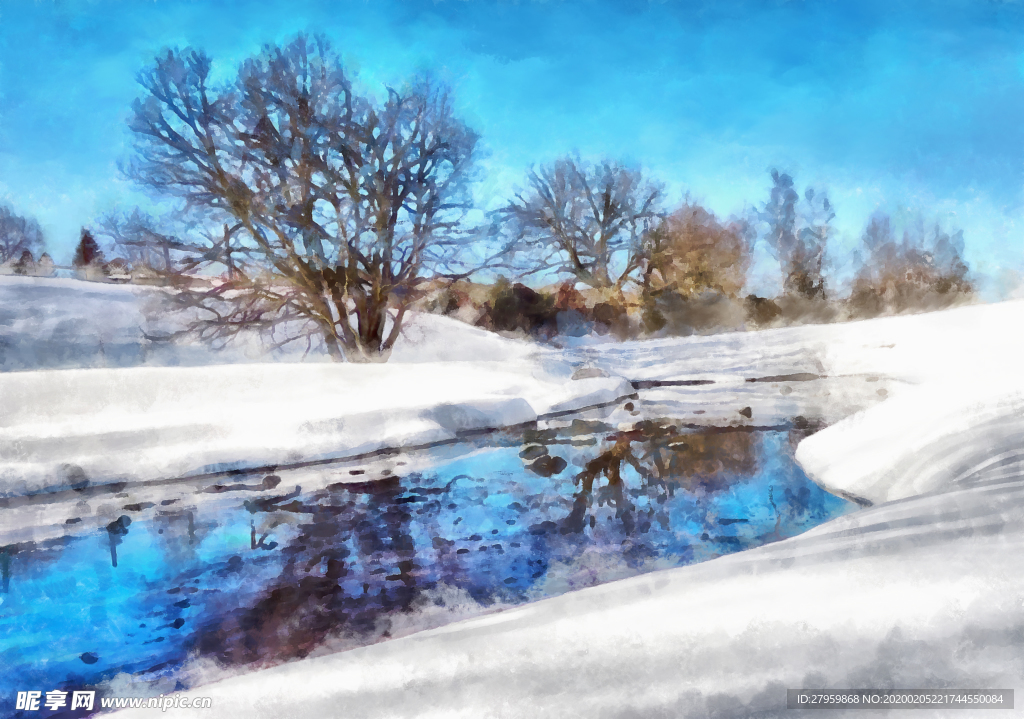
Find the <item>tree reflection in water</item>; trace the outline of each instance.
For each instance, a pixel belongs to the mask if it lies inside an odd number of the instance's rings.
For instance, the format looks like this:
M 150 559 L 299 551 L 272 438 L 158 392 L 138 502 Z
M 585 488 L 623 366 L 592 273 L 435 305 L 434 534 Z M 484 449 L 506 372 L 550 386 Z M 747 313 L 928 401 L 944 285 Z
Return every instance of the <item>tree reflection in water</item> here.
M 376 482 L 346 485 L 338 503 L 327 490 L 302 499 L 287 496 L 245 503 L 251 514 L 288 512 L 298 517 L 298 534 L 280 550 L 285 562 L 276 581 L 253 606 L 231 614 L 204 630 L 196 645 L 201 653 L 215 656 L 223 664 L 245 664 L 305 657 L 328 636 L 343 628 L 347 632 L 368 637 L 375 634 L 380 617 L 408 608 L 415 594 L 415 548 L 409 529 L 412 516 L 400 498 L 405 491 L 397 477 Z M 253 548 L 267 549 L 266 532 L 255 542 L 255 520 L 251 521 Z
M 434 611 L 450 622 L 451 595 L 471 612 L 496 604 L 511 605 L 642 572 L 698 561 L 798 533 L 846 510 L 848 503 L 825 493 L 805 477 L 792 461 L 792 432 L 727 428 L 694 430 L 670 421 L 643 421 L 626 430 L 578 420 L 563 428 L 494 434 L 438 457 L 432 470 L 359 483 L 343 482 L 310 491 L 295 485 L 295 477 L 273 475 L 198 489 L 194 498 L 168 499 L 156 505 L 124 505 L 126 512 L 87 539 L 70 538 L 46 547 L 0 548 L 0 583 L 6 610 L 25 618 L 26 634 L 14 624 L 9 642 L 25 648 L 9 670 L 55 687 L 73 680 L 79 689 L 118 673 L 175 672 L 190 654 L 211 658 L 221 665 L 263 666 L 321 651 L 362 645 L 426 625 L 425 614 Z M 68 633 L 61 617 L 92 616 L 94 607 L 109 609 L 130 632 Z M 68 663 L 41 665 L 49 640 L 74 641 Z M 40 605 L 33 598 L 45 593 L 59 603 L 46 617 L 31 620 Z M 43 587 L 78 582 L 76 592 L 52 593 Z M 103 581 L 80 583 L 85 565 Z M 76 658 L 84 652 L 98 659 L 88 666 Z
M 648 570 L 647 561 L 658 557 L 675 565 L 696 559 L 692 546 L 710 538 L 708 532 L 749 520 L 745 517 L 719 517 L 714 527 L 708 517 L 715 496 L 758 471 L 761 443 L 757 432 L 737 429 L 692 432 L 668 422 L 644 421 L 627 431 L 610 432 L 603 424 L 574 423 L 571 431 L 528 431 L 519 454 L 528 466 L 541 467 L 530 482 L 521 474 L 497 472 L 489 476 L 417 474 L 364 483 L 347 483 L 305 496 L 298 489 L 286 495 L 248 500 L 250 547 L 267 551 L 275 526 L 291 521 L 298 533 L 278 549 L 285 561 L 278 577 L 252 606 L 222 617 L 218 623 L 206 627 L 196 647 L 224 663 L 258 663 L 305 656 L 329 637 L 344 634 L 351 644 L 363 644 L 389 636 L 389 618 L 411 609 L 423 593 L 441 586 L 458 587 L 482 604 L 519 602 L 537 597 L 537 586 L 553 564 L 570 565 L 593 552 L 604 553 L 606 561 L 626 565 L 628 574 Z M 718 554 L 757 540 L 718 536 Z M 804 485 L 789 494 L 811 513 L 811 491 Z M 568 454 L 571 461 L 552 462 L 552 453 Z M 780 517 L 773 516 L 767 529 L 777 530 Z
M 572 510 L 561 524 L 562 532 L 582 532 L 588 525 L 593 529 L 598 521 L 591 508 L 606 506 L 615 509 L 614 515 L 627 535 L 649 532 L 653 520 L 665 530 L 670 530 L 668 514 L 658 509 L 682 490 L 698 497 L 726 489 L 737 477 L 753 475 L 757 468 L 757 442 L 753 433 L 742 428 L 728 428 L 699 432 L 685 432 L 669 422 L 643 421 L 630 430 L 608 434 L 598 455 L 585 463 L 582 470 L 574 476 L 573 483 L 581 489 L 574 494 Z M 640 478 L 637 486 L 629 488 L 622 474 L 628 466 Z M 646 509 L 640 511 L 634 501 L 643 497 Z M 603 475 L 606 482 L 595 491 L 594 485 Z

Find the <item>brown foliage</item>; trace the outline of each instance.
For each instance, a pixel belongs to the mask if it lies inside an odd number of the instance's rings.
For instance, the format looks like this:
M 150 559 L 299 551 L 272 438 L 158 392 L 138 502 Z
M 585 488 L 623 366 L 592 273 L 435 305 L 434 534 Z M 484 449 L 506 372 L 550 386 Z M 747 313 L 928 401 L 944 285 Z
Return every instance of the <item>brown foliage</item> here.
M 750 249 L 744 226 L 736 222 L 723 224 L 710 212 L 696 204 L 687 203 L 662 221 L 648 236 L 646 265 L 643 276 L 643 325 L 648 332 L 666 331 L 671 334 L 687 335 L 697 331 L 727 327 L 737 327 L 743 323 L 743 310 L 734 299 L 745 283 L 750 260 Z
M 968 276 L 968 268 L 961 256 L 962 232 L 950 236 L 936 226 L 927 243 L 923 237 L 923 232 L 905 232 L 901 241 L 895 240 L 892 234 L 889 216 L 876 215 L 870 222 L 862 240 L 869 250 L 869 256 L 856 277 L 849 302 L 851 313 L 856 316 L 867 317 L 908 311 L 938 309 L 968 299 L 974 291 Z
M 710 212 L 698 205 L 687 203 L 663 220 L 650 234 L 647 266 L 644 276 L 645 287 L 652 292 L 671 290 L 684 297 L 689 297 L 710 291 L 734 298 L 744 285 L 750 261 L 749 246 L 741 228 L 737 223 L 723 224 Z

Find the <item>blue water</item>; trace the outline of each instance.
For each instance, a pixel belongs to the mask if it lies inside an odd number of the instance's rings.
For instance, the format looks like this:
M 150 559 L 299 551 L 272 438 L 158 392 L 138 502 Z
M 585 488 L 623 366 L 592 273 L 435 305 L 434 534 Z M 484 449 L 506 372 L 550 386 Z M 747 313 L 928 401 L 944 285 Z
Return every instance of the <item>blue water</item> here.
M 792 460 L 792 431 L 683 430 L 664 422 L 643 422 L 631 433 L 614 432 L 598 424 L 578 422 L 563 430 L 496 434 L 457 446 L 429 450 L 437 462 L 428 470 L 360 484 L 340 483 L 305 492 L 284 472 L 276 486 L 221 493 L 216 508 L 202 502 L 211 495 L 197 492 L 196 499 L 123 509 L 119 520 L 75 538 L 0 549 L 0 716 L 15 716 L 16 691 L 93 688 L 123 672 L 145 679 L 171 678 L 188 658 L 208 658 L 226 666 L 258 667 L 305 656 L 327 640 L 352 646 L 386 639 L 396 616 L 415 624 L 417 613 L 456 594 L 483 606 L 516 604 L 643 572 L 698 562 L 797 534 L 853 508 L 808 480 Z M 258 487 L 262 476 L 231 480 Z M 45 709 L 24 716 L 61 716 Z M 339 479 L 351 480 L 348 467 L 338 470 Z

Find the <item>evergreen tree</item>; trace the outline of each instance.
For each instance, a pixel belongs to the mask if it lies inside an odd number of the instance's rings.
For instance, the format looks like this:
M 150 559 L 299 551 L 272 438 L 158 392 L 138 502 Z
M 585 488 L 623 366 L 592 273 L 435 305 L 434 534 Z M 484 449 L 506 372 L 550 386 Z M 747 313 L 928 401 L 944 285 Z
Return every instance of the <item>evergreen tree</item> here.
M 83 228 L 81 232 L 81 239 L 76 249 L 73 261 L 73 266 L 79 269 L 95 265 L 102 265 L 104 261 L 103 254 L 98 244 L 88 229 Z

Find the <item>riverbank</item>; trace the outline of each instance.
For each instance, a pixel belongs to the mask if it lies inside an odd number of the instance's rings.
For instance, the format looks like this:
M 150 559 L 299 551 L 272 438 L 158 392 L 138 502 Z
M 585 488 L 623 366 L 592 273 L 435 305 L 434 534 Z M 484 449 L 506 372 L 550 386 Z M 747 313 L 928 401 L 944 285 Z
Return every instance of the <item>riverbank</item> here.
M 1024 532 L 1006 507 L 1022 505 L 1024 493 L 1018 486 L 976 489 L 869 509 L 831 522 L 793 539 L 704 563 L 620 581 L 438 629 L 331 656 L 310 659 L 200 687 L 189 694 L 212 697 L 218 717 L 328 716 L 333 717 L 561 717 L 572 716 L 785 717 L 786 688 L 1012 688 L 1020 684 L 1024 647 L 1019 638 L 1024 627 Z M 202 713 L 170 710 L 168 716 L 197 716 Z M 145 710 L 123 716 L 144 716 Z
M 1024 322 L 1024 303 L 1015 302 L 845 325 L 613 347 L 600 355 L 588 349 L 587 359 L 611 370 L 635 368 L 635 379 L 674 381 L 699 379 L 710 357 L 732 372 L 758 371 L 783 399 L 793 378 L 772 380 L 765 366 L 800 367 L 862 397 L 872 378 L 892 381 L 893 398 L 850 417 L 801 442 L 796 455 L 812 478 L 825 486 L 875 504 L 791 539 L 708 562 L 620 581 L 345 653 L 298 662 L 202 686 L 191 693 L 212 698 L 219 716 L 472 717 L 656 716 L 787 717 L 785 688 L 1014 688 L 1024 677 L 1024 490 L 1020 457 L 1024 382 L 1014 374 L 1024 345 L 1018 329 Z M 736 393 L 746 389 L 745 379 L 721 390 Z M 937 710 L 928 716 L 963 716 L 963 712 Z M 169 717 L 201 714 L 173 709 Z
M 615 376 L 572 379 L 573 366 L 550 358 L 519 357 L 515 362 L 436 362 L 386 365 L 276 364 L 202 367 L 65 370 L 0 374 L 0 461 L 0 495 L 9 496 L 115 482 L 142 482 L 236 470 L 290 466 L 362 454 L 376 450 L 452 440 L 462 433 L 534 422 L 540 417 L 610 402 L 634 393 L 628 382 Z

